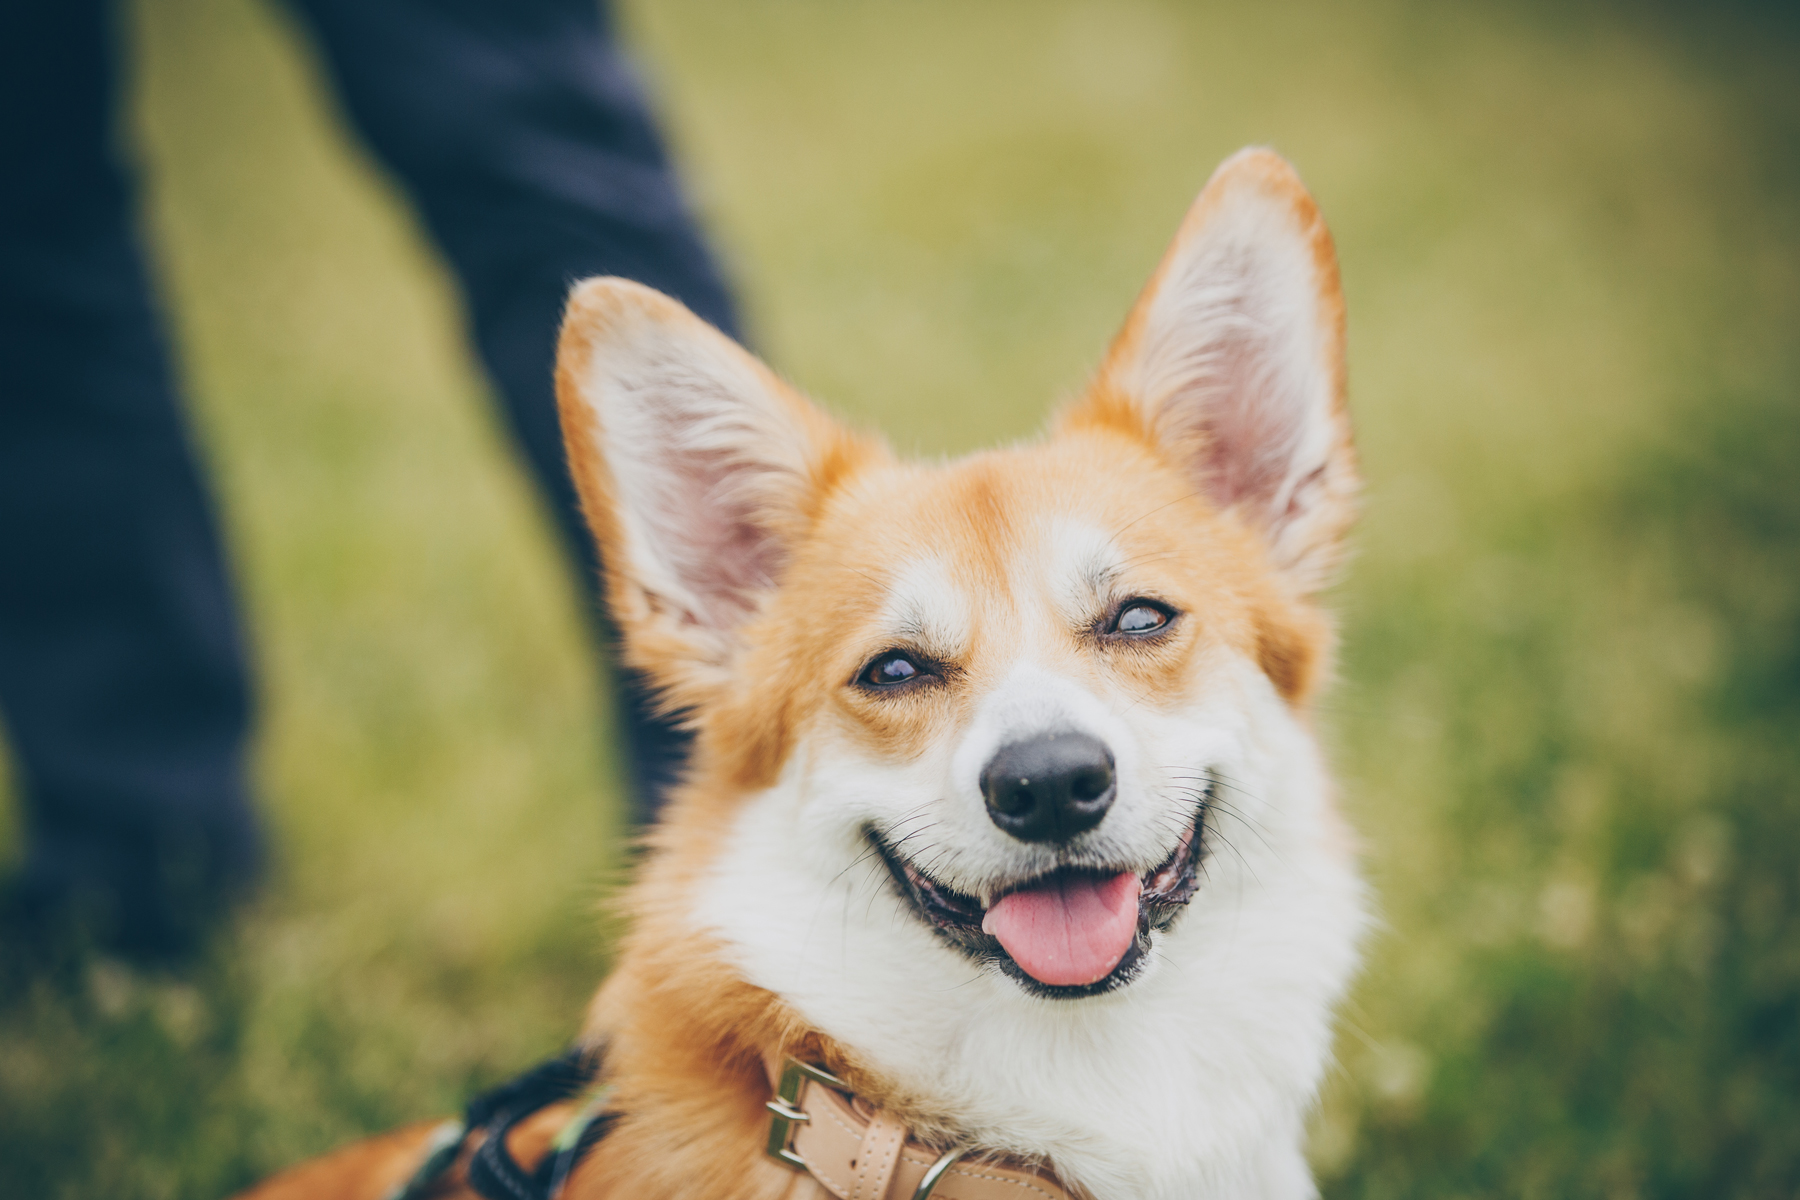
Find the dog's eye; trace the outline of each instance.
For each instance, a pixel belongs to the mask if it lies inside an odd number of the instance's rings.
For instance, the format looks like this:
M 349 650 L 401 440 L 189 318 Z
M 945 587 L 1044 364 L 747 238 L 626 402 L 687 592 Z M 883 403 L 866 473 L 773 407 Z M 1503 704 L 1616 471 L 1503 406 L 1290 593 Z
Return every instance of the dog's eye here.
M 891 687 L 907 683 L 928 673 L 925 667 L 911 655 L 901 651 L 889 651 L 874 659 L 858 674 L 858 682 L 871 687 Z
M 1146 600 L 1133 600 L 1121 607 L 1108 632 L 1130 636 L 1140 636 L 1157 632 L 1166 627 L 1172 618 L 1172 614 L 1162 606 Z

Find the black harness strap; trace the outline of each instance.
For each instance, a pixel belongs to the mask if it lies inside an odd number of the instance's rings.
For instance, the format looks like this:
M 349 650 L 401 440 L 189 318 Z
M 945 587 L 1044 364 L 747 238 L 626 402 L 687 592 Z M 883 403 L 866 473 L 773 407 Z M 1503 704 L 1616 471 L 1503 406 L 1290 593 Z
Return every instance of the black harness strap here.
M 468 1128 L 485 1127 L 485 1135 L 467 1167 L 469 1185 L 487 1200 L 552 1200 L 580 1156 L 606 1133 L 616 1114 L 599 1114 L 572 1145 L 546 1155 L 533 1172 L 525 1172 L 507 1149 L 507 1136 L 516 1125 L 551 1104 L 571 1099 L 588 1087 L 599 1073 L 601 1056 L 578 1047 L 471 1101 L 464 1118 Z
M 432 1146 L 417 1172 L 397 1189 L 389 1200 L 407 1200 L 428 1193 L 431 1184 L 449 1168 L 472 1132 L 480 1129 L 484 1134 L 469 1162 L 466 1181 L 484 1200 L 554 1200 L 575 1165 L 610 1129 L 619 1114 L 598 1110 L 584 1114 L 587 1122 L 570 1142 L 554 1145 L 534 1171 L 526 1172 L 506 1147 L 507 1135 L 515 1126 L 546 1107 L 578 1095 L 592 1084 L 601 1070 L 601 1052 L 577 1047 L 470 1101 L 458 1130 L 452 1121 L 449 1139 Z

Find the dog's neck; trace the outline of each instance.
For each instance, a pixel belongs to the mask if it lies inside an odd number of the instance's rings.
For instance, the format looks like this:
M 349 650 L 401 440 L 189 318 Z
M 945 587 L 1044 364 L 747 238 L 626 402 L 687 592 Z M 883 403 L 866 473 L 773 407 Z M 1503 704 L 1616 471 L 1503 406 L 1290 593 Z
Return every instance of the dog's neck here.
M 848 1081 L 796 1057 L 769 1051 L 764 1058 L 774 1098 L 767 1104 L 771 1115 L 767 1154 L 809 1179 L 818 1200 L 930 1196 L 939 1187 L 963 1200 L 1016 1200 L 1023 1195 L 1049 1200 L 1079 1200 L 1052 1172 L 967 1141 L 936 1145 L 919 1141 L 906 1121 L 857 1095 Z

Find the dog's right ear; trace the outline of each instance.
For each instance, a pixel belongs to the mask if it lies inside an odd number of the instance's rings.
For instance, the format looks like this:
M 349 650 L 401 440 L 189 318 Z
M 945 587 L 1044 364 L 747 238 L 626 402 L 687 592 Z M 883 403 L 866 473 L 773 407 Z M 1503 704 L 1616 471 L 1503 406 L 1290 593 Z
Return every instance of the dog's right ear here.
M 1335 249 L 1316 205 L 1292 167 L 1272 151 L 1252 148 L 1227 159 L 1204 188 L 1112 346 L 1088 395 L 1064 416 L 1064 427 L 1102 426 L 1139 435 L 1185 473 L 1219 509 L 1232 511 L 1261 538 L 1272 566 L 1302 595 L 1314 593 L 1331 578 L 1354 514 L 1358 477 L 1345 398 L 1344 314 Z
M 736 630 L 760 605 L 836 479 L 873 450 L 787 386 L 753 356 L 676 301 L 650 288 L 616 277 L 580 283 L 571 294 L 561 333 L 555 374 L 559 409 L 572 475 L 604 562 L 611 607 L 625 634 L 627 662 L 648 673 L 673 708 L 696 706 L 722 681 L 737 644 Z

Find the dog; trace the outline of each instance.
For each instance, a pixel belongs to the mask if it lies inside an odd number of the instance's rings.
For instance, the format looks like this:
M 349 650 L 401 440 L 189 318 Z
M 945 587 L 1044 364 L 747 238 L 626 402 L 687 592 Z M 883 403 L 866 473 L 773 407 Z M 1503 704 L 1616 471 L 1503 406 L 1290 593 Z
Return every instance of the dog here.
M 694 726 L 694 752 L 626 899 L 633 922 L 558 1085 L 528 1080 L 448 1126 L 416 1125 L 289 1171 L 250 1193 L 258 1198 L 516 1195 L 523 1179 L 568 1198 L 1109 1199 L 1315 1196 L 1302 1142 L 1368 916 L 1352 835 L 1337 811 L 1310 714 L 1331 667 L 1332 625 L 1315 598 L 1338 568 L 1360 488 L 1345 397 L 1344 317 L 1334 245 L 1311 197 L 1282 157 L 1254 147 L 1227 160 L 1208 182 L 1086 390 L 1038 440 L 940 465 L 910 464 L 815 407 L 744 350 L 658 291 L 618 279 L 587 280 L 571 293 L 555 376 L 570 464 L 604 561 L 625 655 Z M 515 1172 L 496 1185 L 483 1154 Z

